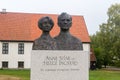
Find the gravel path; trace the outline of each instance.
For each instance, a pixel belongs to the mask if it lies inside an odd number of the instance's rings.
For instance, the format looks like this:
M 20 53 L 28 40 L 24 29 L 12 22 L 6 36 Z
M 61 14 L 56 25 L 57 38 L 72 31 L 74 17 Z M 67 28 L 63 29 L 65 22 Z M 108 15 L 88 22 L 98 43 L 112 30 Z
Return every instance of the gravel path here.
M 23 80 L 21 79 L 16 77 L 12 77 L 7 75 L 0 75 L 0 80 Z
M 108 68 L 104 68 L 102 69 L 109 70 L 120 71 L 120 68 L 112 67 L 106 67 Z

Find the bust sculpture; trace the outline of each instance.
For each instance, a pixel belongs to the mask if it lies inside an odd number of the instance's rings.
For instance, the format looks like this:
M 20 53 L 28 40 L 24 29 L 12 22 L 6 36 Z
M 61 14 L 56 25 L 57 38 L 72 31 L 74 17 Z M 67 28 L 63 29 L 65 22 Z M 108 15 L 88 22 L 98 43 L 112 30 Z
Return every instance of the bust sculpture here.
M 72 18 L 69 14 L 65 13 L 62 13 L 62 14 L 58 16 L 58 25 L 60 28 L 60 32 L 58 36 L 54 37 L 55 41 L 56 39 L 57 46 L 57 50 L 83 50 L 83 46 L 81 41 L 75 37 L 71 35 L 69 31 L 71 26 L 72 26 Z
M 33 50 L 56 50 L 56 44 L 55 40 L 51 37 L 49 33 L 52 28 L 53 28 L 54 24 L 53 20 L 49 17 L 47 16 L 42 18 L 38 21 L 38 27 L 42 30 L 42 34 L 39 38 L 34 41 L 33 46 Z

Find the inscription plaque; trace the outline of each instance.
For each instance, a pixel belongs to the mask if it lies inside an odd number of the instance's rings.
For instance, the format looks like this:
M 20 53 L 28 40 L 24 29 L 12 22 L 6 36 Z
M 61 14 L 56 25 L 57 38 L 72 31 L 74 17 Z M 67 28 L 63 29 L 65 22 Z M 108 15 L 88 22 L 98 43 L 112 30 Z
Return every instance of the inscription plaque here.
M 31 73 L 32 71 L 31 76 L 31 80 L 88 80 L 88 70 L 89 72 L 88 67 L 88 54 L 90 53 L 83 51 L 56 51 L 46 50 L 48 51 L 42 50 L 43 51 L 39 50 L 33 50 L 32 53 Z

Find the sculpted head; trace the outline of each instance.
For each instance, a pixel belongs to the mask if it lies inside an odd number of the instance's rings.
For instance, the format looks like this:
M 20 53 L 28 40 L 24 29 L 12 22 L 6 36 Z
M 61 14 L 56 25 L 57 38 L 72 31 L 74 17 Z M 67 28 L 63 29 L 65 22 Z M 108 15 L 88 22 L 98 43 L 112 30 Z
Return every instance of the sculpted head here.
M 58 23 L 59 27 L 63 30 L 68 30 L 72 25 L 72 18 L 69 14 L 65 13 L 60 13 L 62 14 L 58 16 Z
M 42 18 L 38 21 L 38 26 L 41 30 L 45 32 L 49 32 L 53 27 L 54 26 L 54 22 L 53 21 L 50 17 L 47 16 Z

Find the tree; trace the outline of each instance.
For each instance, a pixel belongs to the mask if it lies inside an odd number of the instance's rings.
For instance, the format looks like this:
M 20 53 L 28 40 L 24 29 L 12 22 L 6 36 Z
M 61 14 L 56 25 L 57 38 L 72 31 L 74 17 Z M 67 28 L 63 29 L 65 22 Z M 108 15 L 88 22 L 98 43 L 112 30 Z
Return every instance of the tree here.
M 120 65 L 120 4 L 116 4 L 114 5 L 113 5 L 109 8 L 107 13 L 109 17 L 108 22 L 110 28 L 111 26 L 112 40 L 111 38 L 112 44 L 111 50 L 112 49 L 111 53 L 113 53 L 113 59 L 116 59 L 117 63 L 118 61 Z
M 100 28 L 99 32 L 96 32 L 96 34 L 91 36 L 92 43 L 92 47 L 95 48 L 100 48 L 103 62 L 102 62 L 105 67 L 108 65 L 115 64 L 117 61 L 117 64 L 120 64 L 120 4 L 115 4 L 113 5 L 109 8 L 107 13 L 108 17 L 107 23 L 103 23 L 101 24 L 99 30 Z

